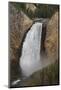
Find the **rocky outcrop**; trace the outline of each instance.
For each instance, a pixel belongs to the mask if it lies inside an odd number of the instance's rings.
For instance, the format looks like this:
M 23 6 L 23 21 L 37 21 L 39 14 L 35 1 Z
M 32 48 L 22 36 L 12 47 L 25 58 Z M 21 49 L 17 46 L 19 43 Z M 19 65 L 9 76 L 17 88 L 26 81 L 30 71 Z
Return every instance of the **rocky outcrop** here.
M 9 47 L 10 53 L 10 60 L 14 62 L 15 64 L 18 60 L 18 50 L 20 47 L 25 31 L 26 33 L 32 24 L 32 20 L 25 15 L 24 12 L 20 11 L 20 12 L 13 6 L 15 5 L 10 4 L 9 7 L 9 32 L 10 36 L 9 34 L 10 38 L 10 49 Z
M 47 29 L 46 36 L 45 45 L 46 51 L 48 58 L 54 59 L 55 60 L 56 59 L 57 61 L 58 57 L 58 38 L 59 28 L 57 27 L 59 27 L 58 23 L 59 25 L 58 21 L 59 17 L 58 19 L 58 12 L 56 12 L 51 18 L 48 23 L 47 25 Z
M 27 9 L 29 13 L 30 11 L 34 14 L 37 8 L 34 4 L 26 4 L 26 11 Z
M 13 80 L 18 78 L 19 77 L 21 72 L 19 70 L 19 58 L 21 54 L 21 50 L 22 46 L 21 48 L 23 38 L 25 35 L 23 34 L 27 34 L 26 33 L 31 26 L 33 21 L 24 14 L 24 12 L 20 11 L 20 12 L 14 7 L 15 6 L 10 3 L 9 6 L 9 55 L 10 69 L 10 74 L 9 72 L 10 80 L 10 84 L 12 80 L 13 82 Z

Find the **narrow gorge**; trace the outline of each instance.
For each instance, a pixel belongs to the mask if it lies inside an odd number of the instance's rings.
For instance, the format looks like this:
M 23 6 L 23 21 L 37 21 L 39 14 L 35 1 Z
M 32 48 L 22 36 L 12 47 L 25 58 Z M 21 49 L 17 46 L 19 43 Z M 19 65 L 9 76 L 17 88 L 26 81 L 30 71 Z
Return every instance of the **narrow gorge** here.
M 53 5 L 42 5 L 32 4 L 14 3 L 10 3 L 9 6 L 9 42 L 9 61 L 10 65 L 9 67 L 10 71 L 9 75 L 10 79 L 9 77 L 10 82 L 9 83 L 9 87 L 15 87 L 30 86 L 53 85 L 59 84 L 59 51 L 59 44 L 58 46 L 59 40 L 58 34 L 59 32 L 59 28 L 58 18 L 59 20 L 58 13 L 59 15 L 58 4 L 57 6 Z M 50 11 L 51 8 L 51 13 Z

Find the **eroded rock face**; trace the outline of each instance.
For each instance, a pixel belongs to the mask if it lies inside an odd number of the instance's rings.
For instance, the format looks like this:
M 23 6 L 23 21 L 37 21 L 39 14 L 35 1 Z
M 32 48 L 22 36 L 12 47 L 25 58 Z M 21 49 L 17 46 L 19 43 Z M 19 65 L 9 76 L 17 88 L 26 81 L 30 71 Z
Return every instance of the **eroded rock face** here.
M 25 33 L 26 33 L 31 26 L 33 21 L 29 18 L 21 11 L 20 12 L 16 9 L 12 3 L 9 3 L 9 55 L 10 69 L 10 75 L 9 73 L 10 79 L 10 84 L 11 82 L 11 81 L 15 80 L 19 77 L 21 72 L 19 70 L 19 58 L 21 54 L 21 50 L 22 46 L 21 48 L 23 38 Z
M 37 8 L 34 4 L 26 4 L 26 9 L 30 12 L 31 11 L 32 13 L 36 13 L 35 12 Z
M 58 23 L 58 12 L 56 12 L 49 21 L 47 25 L 47 29 L 46 36 L 45 45 L 47 56 L 52 59 L 53 57 L 54 61 L 56 59 L 57 61 L 58 57 L 58 34 L 59 30 L 58 26 L 59 28 Z
M 22 40 L 23 37 L 25 32 L 30 28 L 32 24 L 32 20 L 25 15 L 21 10 L 20 12 L 14 7 L 15 6 L 10 3 L 9 6 L 9 32 L 10 36 L 9 34 L 10 38 L 9 41 L 10 39 L 10 49 L 9 47 L 10 53 L 10 60 L 12 60 L 15 64 L 17 62 L 19 57 L 18 56 L 18 50 L 20 47 Z

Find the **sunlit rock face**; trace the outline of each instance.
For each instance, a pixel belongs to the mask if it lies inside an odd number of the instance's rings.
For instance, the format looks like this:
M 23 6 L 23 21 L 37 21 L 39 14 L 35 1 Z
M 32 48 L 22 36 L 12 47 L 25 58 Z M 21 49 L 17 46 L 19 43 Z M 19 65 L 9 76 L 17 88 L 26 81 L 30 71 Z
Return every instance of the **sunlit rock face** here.
M 58 29 L 59 25 L 58 21 L 60 20 L 58 20 L 59 18 L 58 19 L 59 15 L 58 12 L 54 12 L 56 13 L 52 16 L 47 25 L 47 30 L 46 34 L 45 43 L 46 52 L 48 56 L 49 59 L 50 57 L 52 61 L 52 58 L 54 60 L 58 60 L 58 55 L 59 57 L 58 52 L 58 43 L 59 39 L 58 41 L 59 37 L 58 39 L 59 35 L 58 37 L 59 33 L 59 27 Z
M 22 52 L 22 56 L 20 58 L 20 66 L 22 70 L 23 75 L 25 76 L 29 76 L 33 73 L 41 68 L 41 63 L 40 50 L 41 45 L 39 44 L 41 44 L 41 40 L 42 28 L 42 23 L 35 22 L 37 23 L 33 24 L 33 25 L 30 30 L 29 30 L 27 34 L 24 42 L 23 43 Z

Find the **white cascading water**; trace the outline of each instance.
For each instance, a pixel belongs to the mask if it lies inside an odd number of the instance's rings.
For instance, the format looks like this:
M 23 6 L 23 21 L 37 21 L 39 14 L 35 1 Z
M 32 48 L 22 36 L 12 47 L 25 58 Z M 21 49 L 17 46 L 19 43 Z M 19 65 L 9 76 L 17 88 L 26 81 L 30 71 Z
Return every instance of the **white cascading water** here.
M 27 35 L 24 42 L 23 43 L 22 52 L 22 56 L 20 58 L 20 66 L 22 70 L 23 75 L 25 76 L 29 76 L 33 73 L 41 68 L 41 63 L 40 50 L 41 45 L 39 44 L 41 44 L 41 40 L 42 28 L 42 23 L 37 22 L 34 24 L 33 25 L 27 34 Z
M 31 29 L 29 30 L 27 34 L 24 42 L 23 43 L 22 52 L 22 56 L 20 58 L 20 64 L 19 62 L 22 72 L 23 76 L 28 77 L 34 73 L 35 72 L 45 67 L 55 61 L 53 59 L 49 59 L 45 57 L 41 56 L 40 52 L 41 48 L 41 41 L 42 27 L 42 23 L 36 22 L 36 23 L 32 25 Z M 21 79 L 17 79 L 17 80 L 12 82 L 12 85 L 16 85 L 17 83 L 21 81 Z

